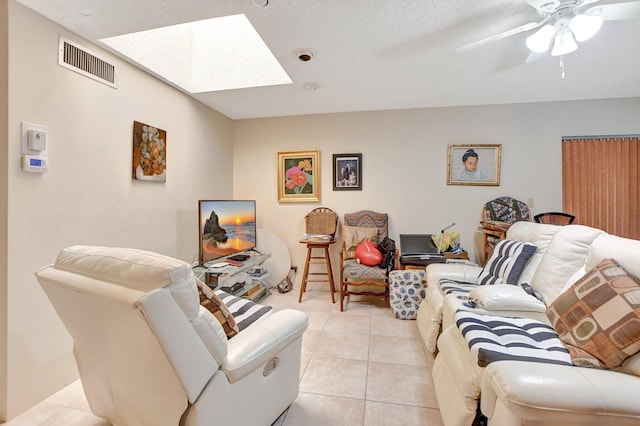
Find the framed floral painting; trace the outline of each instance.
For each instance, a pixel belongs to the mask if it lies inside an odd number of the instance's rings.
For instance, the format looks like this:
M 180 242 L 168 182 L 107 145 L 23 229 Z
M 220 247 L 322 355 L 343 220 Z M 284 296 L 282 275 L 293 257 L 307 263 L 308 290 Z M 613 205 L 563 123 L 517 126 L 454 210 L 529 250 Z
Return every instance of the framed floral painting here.
M 137 180 L 162 182 L 166 182 L 166 148 L 167 138 L 166 131 L 140 122 L 134 121 L 133 128 L 133 158 L 132 179 Z
M 319 150 L 311 151 L 278 152 L 278 202 L 316 202 L 320 200 L 320 191 L 319 184 L 320 180 L 319 155 Z

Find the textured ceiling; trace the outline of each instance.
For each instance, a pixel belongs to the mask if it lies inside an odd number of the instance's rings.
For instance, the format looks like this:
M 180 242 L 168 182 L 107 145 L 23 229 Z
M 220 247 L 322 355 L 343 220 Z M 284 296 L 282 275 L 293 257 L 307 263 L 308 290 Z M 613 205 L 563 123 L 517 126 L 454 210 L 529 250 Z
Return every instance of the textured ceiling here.
M 271 0 L 267 7 L 255 8 L 249 0 L 17 0 L 23 4 L 74 32 L 98 44 L 101 38 L 173 24 L 240 13 L 245 14 L 295 83 L 288 85 L 223 91 L 193 95 L 197 99 L 233 119 L 357 111 L 627 97 L 640 97 L 640 21 L 608 21 L 594 38 L 581 44 L 579 50 L 564 57 L 566 77 L 561 79 L 560 58 L 548 56 L 525 65 L 528 52 L 524 42 L 527 34 L 520 34 L 459 54 L 457 47 L 540 18 L 536 11 L 522 0 Z M 315 55 L 309 62 L 298 61 L 296 52 L 301 49 L 310 49 Z M 305 89 L 305 83 L 317 83 L 317 90 Z M 615 3 L 604 0 L 598 4 Z

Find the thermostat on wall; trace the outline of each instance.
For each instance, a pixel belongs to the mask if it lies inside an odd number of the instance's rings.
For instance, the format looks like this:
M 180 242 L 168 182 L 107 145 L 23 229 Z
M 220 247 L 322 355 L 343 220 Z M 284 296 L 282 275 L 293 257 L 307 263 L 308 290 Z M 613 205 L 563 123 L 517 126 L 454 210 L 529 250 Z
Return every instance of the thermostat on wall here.
M 48 171 L 48 161 L 47 157 L 32 155 L 22 155 L 22 167 L 23 171 L 27 172 L 36 173 L 43 173 Z

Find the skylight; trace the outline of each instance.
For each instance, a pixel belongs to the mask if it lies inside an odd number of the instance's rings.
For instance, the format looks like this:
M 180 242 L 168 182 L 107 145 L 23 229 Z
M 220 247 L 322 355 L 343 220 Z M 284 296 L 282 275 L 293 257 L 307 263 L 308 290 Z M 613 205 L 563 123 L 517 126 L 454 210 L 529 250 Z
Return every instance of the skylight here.
M 191 93 L 196 93 L 285 84 L 292 84 L 291 80 L 244 14 L 210 19 L 101 39 L 102 42 L 151 71 Z

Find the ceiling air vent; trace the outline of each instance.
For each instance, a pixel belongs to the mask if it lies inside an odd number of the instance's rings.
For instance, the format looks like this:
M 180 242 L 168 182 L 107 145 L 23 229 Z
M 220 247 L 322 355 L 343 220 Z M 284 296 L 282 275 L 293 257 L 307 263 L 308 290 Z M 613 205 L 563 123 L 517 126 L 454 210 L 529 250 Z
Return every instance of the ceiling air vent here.
M 62 66 L 114 88 L 116 88 L 116 76 L 115 65 L 99 57 L 94 53 L 78 44 L 64 38 L 60 36 L 59 43 L 59 50 L 58 63 Z

